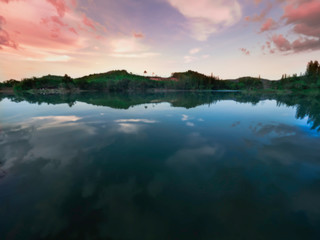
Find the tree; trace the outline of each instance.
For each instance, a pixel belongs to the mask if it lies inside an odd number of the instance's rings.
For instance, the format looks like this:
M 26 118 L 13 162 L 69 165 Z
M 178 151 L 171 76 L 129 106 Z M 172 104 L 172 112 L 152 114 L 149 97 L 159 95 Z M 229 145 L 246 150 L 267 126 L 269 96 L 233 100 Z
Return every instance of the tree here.
M 73 81 L 71 77 L 66 74 L 65 74 L 62 80 L 64 83 L 69 84 L 67 83 L 72 83 Z
M 320 66 L 318 61 L 310 61 L 307 66 L 306 73 L 307 76 L 311 76 L 320 75 Z
M 65 88 L 70 89 L 72 84 L 73 84 L 73 79 L 69 76 L 66 74 L 65 74 L 62 80 L 62 82 Z

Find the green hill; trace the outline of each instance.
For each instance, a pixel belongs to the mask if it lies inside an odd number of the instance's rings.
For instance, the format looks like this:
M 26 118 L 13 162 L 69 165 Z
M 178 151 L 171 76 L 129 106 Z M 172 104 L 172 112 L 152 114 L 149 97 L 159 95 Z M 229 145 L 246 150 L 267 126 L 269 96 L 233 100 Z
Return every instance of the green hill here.
M 100 91 L 115 92 L 154 89 L 193 90 L 241 90 L 254 91 L 258 90 L 277 91 L 288 90 L 293 91 L 308 90 L 320 90 L 320 64 L 316 61 L 310 61 L 307 66 L 306 74 L 299 76 L 295 75 L 291 76 L 283 75 L 280 81 L 272 81 L 265 79 L 250 77 L 246 77 L 230 80 L 221 80 L 217 77 L 205 75 L 194 71 L 180 72 L 173 73 L 171 78 L 150 77 L 137 75 L 129 73 L 125 70 L 120 70 L 110 71 L 105 73 L 93 74 L 73 79 L 67 75 L 61 76 L 48 75 L 38 78 L 27 78 L 20 81 L 10 80 L 0 84 L 0 90 L 12 88 L 16 91 L 27 91 L 40 94 L 61 93 L 85 91 Z

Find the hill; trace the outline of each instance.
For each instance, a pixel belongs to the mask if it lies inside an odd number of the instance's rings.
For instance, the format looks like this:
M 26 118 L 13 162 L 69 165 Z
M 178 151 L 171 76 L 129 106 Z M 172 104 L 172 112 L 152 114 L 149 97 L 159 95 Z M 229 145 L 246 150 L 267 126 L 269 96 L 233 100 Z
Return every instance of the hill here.
M 9 89 L 16 91 L 28 91 L 34 93 L 46 94 L 51 93 L 63 93 L 85 91 L 102 91 L 115 92 L 153 89 L 194 90 L 250 90 L 248 91 L 263 90 L 271 91 L 280 90 L 298 90 L 315 89 L 320 90 L 320 64 L 312 61 L 308 63 L 305 75 L 299 76 L 295 75 L 291 76 L 283 75 L 280 81 L 271 81 L 267 79 L 263 79 L 251 77 L 243 77 L 231 80 L 221 80 L 217 77 L 205 75 L 194 71 L 180 72 L 173 73 L 170 78 L 153 77 L 142 76 L 129 73 L 125 70 L 116 70 L 103 73 L 93 74 L 73 79 L 67 75 L 61 76 L 48 75 L 38 78 L 27 78 L 20 81 L 10 80 L 0 84 L 0 91 L 5 91 Z

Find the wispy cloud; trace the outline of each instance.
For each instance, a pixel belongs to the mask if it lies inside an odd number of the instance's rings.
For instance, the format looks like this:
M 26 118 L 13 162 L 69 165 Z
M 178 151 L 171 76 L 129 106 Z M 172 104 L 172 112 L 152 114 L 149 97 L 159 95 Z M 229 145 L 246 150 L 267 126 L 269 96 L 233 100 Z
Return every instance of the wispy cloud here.
M 190 30 L 194 38 L 200 41 L 206 41 L 211 34 L 216 32 L 223 28 L 228 27 L 234 24 L 240 20 L 242 15 L 241 7 L 238 1 L 234 0 L 219 1 L 203 0 L 199 0 L 195 1 L 191 0 L 168 0 L 169 3 L 175 8 L 184 16 L 187 18 Z
M 109 54 L 110 56 L 122 58 L 143 58 L 152 57 L 160 55 L 160 53 L 150 51 L 150 46 L 147 45 L 142 42 L 141 42 L 139 38 L 133 36 L 133 37 L 122 38 L 113 40 L 111 45 L 112 47 L 112 53 Z
M 189 54 L 193 55 L 199 53 L 201 50 L 201 48 L 194 48 L 190 50 L 189 53 Z
M 140 130 L 141 128 L 142 127 L 136 124 L 125 123 L 121 123 L 120 122 L 118 131 L 126 134 L 137 134 Z
M 187 121 L 189 118 L 189 116 L 184 114 L 183 113 L 181 121 L 182 120 L 183 121 Z
M 194 61 L 198 60 L 198 57 L 187 55 L 188 56 L 184 56 L 184 62 L 186 63 L 190 63 Z
M 277 24 L 272 18 L 268 18 L 262 25 L 260 29 L 260 33 L 276 29 L 277 25 Z
M 240 48 L 240 50 L 243 54 L 248 56 L 249 54 L 250 56 L 250 51 L 245 48 Z
M 137 32 L 133 33 L 133 36 L 136 38 L 144 38 L 144 34 L 140 33 L 135 33 Z
M 81 118 L 77 116 L 72 116 L 47 116 L 37 117 L 33 117 L 30 121 L 34 124 L 38 123 L 41 126 L 37 127 L 38 130 L 43 129 L 59 127 L 65 126 L 69 126 L 74 125 L 77 121 L 81 120 Z
M 119 120 L 115 120 L 115 122 L 120 123 L 154 123 L 158 122 L 156 120 L 144 119 L 117 119 Z
M 269 13 L 271 10 L 273 6 L 271 2 L 270 1 L 266 1 L 266 4 L 262 11 L 261 10 L 260 14 L 255 13 L 253 16 L 246 16 L 245 19 L 246 21 L 251 22 L 260 22 L 264 21 L 266 17 Z M 258 4 L 263 1 L 258 0 L 260 1 L 259 2 L 255 2 Z
M 194 127 L 196 125 L 194 123 L 190 122 L 186 122 L 186 125 L 190 127 Z

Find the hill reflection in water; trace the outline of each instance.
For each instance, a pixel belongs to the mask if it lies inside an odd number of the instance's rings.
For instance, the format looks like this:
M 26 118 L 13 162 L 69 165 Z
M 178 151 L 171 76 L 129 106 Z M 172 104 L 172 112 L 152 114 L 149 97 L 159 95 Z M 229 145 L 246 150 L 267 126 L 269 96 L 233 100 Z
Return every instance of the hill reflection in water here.
M 112 93 L 90 92 L 80 94 L 62 95 L 55 94 L 49 95 L 36 95 L 25 93 L 18 96 L 14 95 L 0 95 L 0 100 L 4 98 L 8 98 L 12 101 L 17 102 L 26 101 L 30 103 L 43 104 L 43 103 L 52 104 L 59 104 L 66 103 L 71 107 L 77 102 L 81 102 L 97 106 L 103 106 L 118 109 L 128 109 L 131 107 L 142 104 L 167 102 L 171 104 L 172 107 L 182 107 L 188 109 L 207 104 L 214 104 L 220 101 L 227 100 L 232 100 L 241 103 L 250 103 L 254 105 L 263 100 L 276 100 L 278 105 L 283 105 L 297 108 L 296 118 L 301 119 L 308 117 L 311 128 L 319 131 L 320 121 L 320 95 L 310 94 L 272 94 L 274 93 L 266 94 L 253 93 L 249 94 L 238 92 L 213 92 L 207 91 L 199 92 L 181 92 L 144 93 Z

